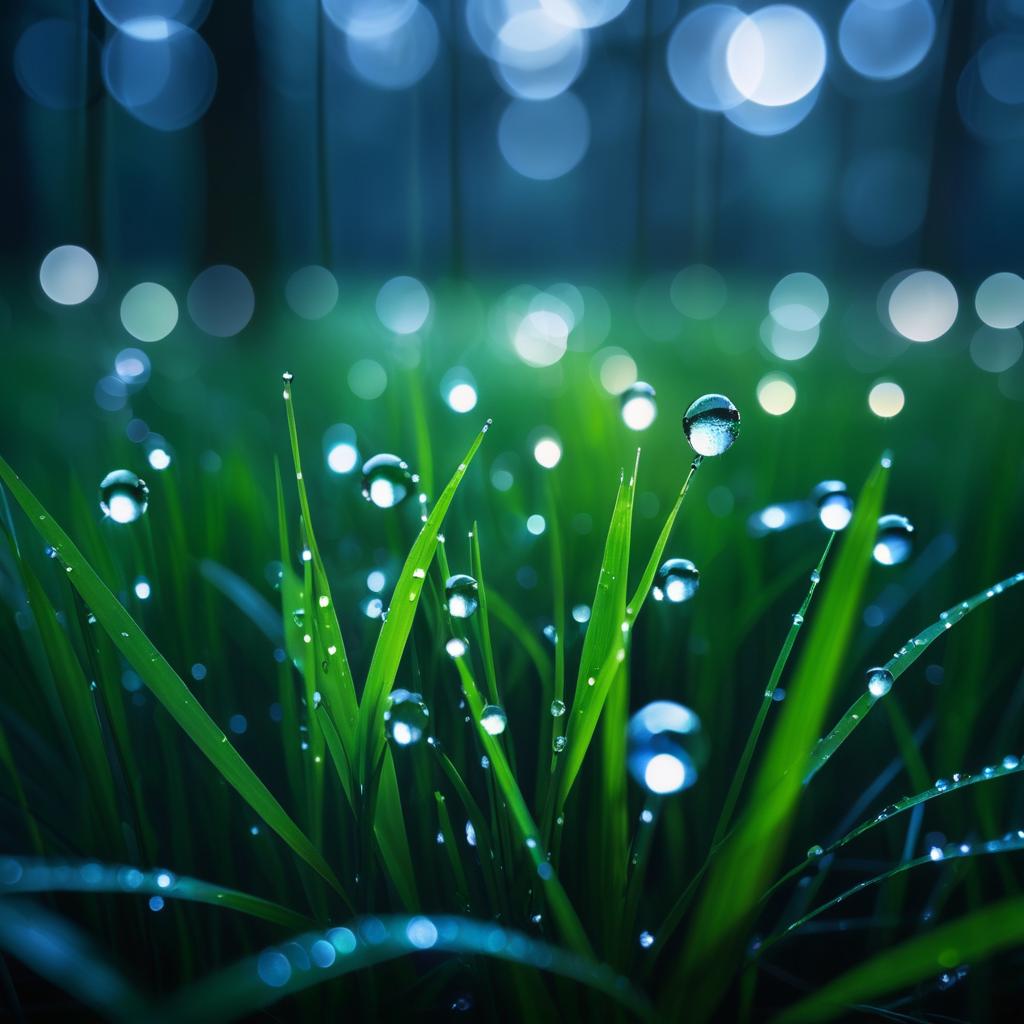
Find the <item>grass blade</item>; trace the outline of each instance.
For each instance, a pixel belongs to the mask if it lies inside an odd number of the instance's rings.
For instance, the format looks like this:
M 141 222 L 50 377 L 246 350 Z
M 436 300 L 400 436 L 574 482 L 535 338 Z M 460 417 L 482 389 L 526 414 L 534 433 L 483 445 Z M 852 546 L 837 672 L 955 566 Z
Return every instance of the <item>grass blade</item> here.
M 884 666 L 891 672 L 894 680 L 898 678 L 919 658 L 932 643 L 982 604 L 1024 581 L 1024 572 L 1019 572 L 952 607 L 900 649 Z M 812 755 L 806 777 L 807 782 L 822 768 L 880 699 L 866 692 L 859 697 L 827 735 L 817 744 Z
M 1014 897 L 988 906 L 889 949 L 845 973 L 773 1019 L 773 1024 L 796 1024 L 825 1021 L 843 1012 L 846 1008 L 891 992 L 903 990 L 949 966 L 949 957 L 954 954 L 957 963 L 978 961 L 999 951 L 1019 945 L 1024 939 L 1024 897 Z
M 150 1019 L 147 1003 L 114 968 L 96 953 L 88 939 L 64 920 L 33 904 L 15 899 L 0 900 L 0 947 L 24 963 L 34 972 L 70 994 L 108 1020 L 135 1021 Z
M 124 865 L 101 865 L 94 862 L 65 863 L 46 859 L 2 858 L 0 862 L 0 895 L 52 892 L 118 893 L 135 896 L 144 895 L 195 902 L 232 909 L 293 930 L 310 926 L 310 919 L 276 903 L 254 895 L 161 870 L 142 870 Z
M 190 690 L 95 573 L 66 534 L 1 456 L 0 477 L 44 540 L 56 551 L 63 565 L 70 570 L 69 578 L 100 624 L 149 689 L 223 777 L 282 839 L 338 892 L 344 894 L 341 886 L 327 862 L 248 765 L 214 721 L 198 703 Z
M 606 965 L 490 923 L 460 917 L 440 916 L 432 917 L 377 917 L 354 921 L 347 926 L 297 936 L 287 943 L 246 959 L 176 994 L 150 1021 L 154 1024 L 169 1024 L 184 1020 L 197 1024 L 204 1021 L 227 1021 L 247 1016 L 291 994 L 386 961 L 426 950 L 468 956 L 477 955 L 540 969 L 579 982 L 642 1018 L 650 1016 L 646 1002 L 629 984 Z M 300 969 L 299 961 L 316 965 L 316 970 Z
M 682 957 L 682 965 L 692 984 L 676 987 L 672 1009 L 678 1011 L 685 991 L 687 1008 L 696 1022 L 706 1020 L 713 1012 L 743 956 L 747 925 L 780 857 L 801 790 L 804 770 L 850 643 L 870 562 L 890 461 L 884 458 L 866 482 L 841 548 L 794 676 L 785 705 L 754 784 L 749 810 L 715 858 Z
M 454 659 L 459 672 L 470 713 L 477 727 L 481 742 L 490 760 L 495 779 L 507 803 L 510 816 L 525 845 L 526 852 L 543 884 L 554 917 L 567 942 L 580 953 L 590 954 L 590 945 L 578 917 L 543 850 L 541 835 L 532 817 L 509 765 L 502 745 L 498 738 L 487 732 L 481 721 L 484 703 L 474 678 L 464 658 L 460 656 Z
M 906 861 L 888 870 L 855 885 L 815 908 L 787 926 L 785 930 L 765 939 L 758 950 L 759 955 L 796 931 L 806 923 L 865 889 L 872 887 L 920 866 L 945 863 L 949 861 L 1024 850 L 1024 830 L 979 844 L 950 844 L 944 847 L 933 847 L 929 853 Z

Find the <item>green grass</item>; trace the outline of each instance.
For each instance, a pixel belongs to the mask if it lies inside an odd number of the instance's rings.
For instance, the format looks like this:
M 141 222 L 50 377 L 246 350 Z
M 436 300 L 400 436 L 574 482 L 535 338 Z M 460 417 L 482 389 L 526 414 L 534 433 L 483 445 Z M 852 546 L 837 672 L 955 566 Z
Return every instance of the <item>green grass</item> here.
M 7 683 L 0 704 L 0 820 L 9 839 L 0 862 L 0 930 L 11 1009 L 80 1004 L 109 1019 L 226 1020 L 255 1014 L 396 1016 L 448 1010 L 465 998 L 482 1018 L 822 1019 L 848 1013 L 947 1012 L 976 1018 L 1015 986 L 1005 952 L 1020 941 L 1019 766 L 1020 679 L 1019 604 L 1021 439 L 975 418 L 971 438 L 941 435 L 950 386 L 906 358 L 907 417 L 883 426 L 842 394 L 827 395 L 828 363 L 801 372 L 798 409 L 779 421 L 760 413 L 751 394 L 757 366 L 651 343 L 641 374 L 658 386 L 660 417 L 647 434 L 630 435 L 594 382 L 588 352 L 574 352 L 551 371 L 529 371 L 472 349 L 473 303 L 438 303 L 436 334 L 451 333 L 446 354 L 425 348 L 417 368 L 399 349 L 385 358 L 393 383 L 374 405 L 339 394 L 345 363 L 315 331 L 280 404 L 279 372 L 261 352 L 207 411 L 176 382 L 150 385 L 169 404 L 147 412 L 175 447 L 170 470 L 144 473 L 152 488 L 147 516 L 125 527 L 100 519 L 92 483 L 116 464 L 144 471 L 139 449 L 114 436 L 85 450 L 53 418 L 0 461 L 6 495 L 3 596 L 9 611 L 0 640 Z M 649 699 L 678 699 L 700 714 L 711 753 L 694 788 L 664 799 L 642 793 L 625 772 L 627 719 Z M 340 418 L 356 424 L 362 453 L 400 451 L 419 471 L 425 500 L 382 511 L 362 502 L 356 478 L 330 475 L 318 450 L 321 432 Z M 762 539 L 746 533 L 746 515 L 834 475 L 857 485 L 854 523 L 834 539 L 814 524 Z M 677 421 L 690 398 L 710 389 L 729 392 L 744 413 L 742 437 L 726 456 L 692 464 Z M 432 739 L 403 749 L 386 740 L 382 711 L 396 686 L 424 694 Z M 916 559 L 888 570 L 870 561 L 879 512 L 906 511 L 918 525 Z M 663 557 L 692 556 L 703 574 L 698 595 L 680 607 L 646 600 Z M 434 394 L 442 370 L 457 359 L 475 367 L 480 409 L 456 418 Z M 469 621 L 448 616 L 443 581 L 455 571 L 477 578 L 481 607 Z M 529 465 L 532 431 L 544 423 L 559 433 L 566 454 L 550 473 Z M 385 573 L 385 622 L 362 613 L 370 569 Z M 864 670 L 884 663 L 898 681 L 881 700 L 864 694 Z M 938 996 L 938 974 L 970 962 L 969 982 Z M 493 736 L 479 722 L 485 703 L 504 707 L 509 726 Z M 930 542 L 951 532 L 960 545 L 952 559 L 929 562 Z M 864 620 L 866 606 L 895 609 L 880 627 Z M 491 486 L 493 468 L 512 467 L 508 489 Z M 971 390 L 963 414 L 985 409 L 986 395 Z M 524 530 L 529 513 L 546 517 L 542 536 Z M 153 584 L 147 601 L 131 590 L 140 573 Z M 458 658 L 445 649 L 453 636 L 467 644 Z M 354 312 L 339 331 L 366 329 Z

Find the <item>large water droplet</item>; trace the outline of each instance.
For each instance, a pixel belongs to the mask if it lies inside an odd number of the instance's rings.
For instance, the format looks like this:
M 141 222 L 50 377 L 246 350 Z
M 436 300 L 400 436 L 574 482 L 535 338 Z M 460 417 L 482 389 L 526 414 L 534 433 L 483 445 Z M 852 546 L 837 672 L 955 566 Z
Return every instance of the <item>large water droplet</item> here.
M 398 746 L 409 746 L 420 741 L 428 725 L 429 711 L 421 695 L 404 689 L 397 689 L 392 691 L 388 698 L 388 704 L 383 716 L 387 735 Z
M 445 585 L 445 594 L 449 612 L 452 617 L 462 619 L 468 618 L 475 613 L 479 605 L 478 586 L 477 582 L 473 577 L 463 574 L 457 574 L 448 578 Z
M 883 697 L 891 690 L 894 680 L 893 674 L 887 669 L 883 667 L 877 667 L 868 670 L 867 675 L 867 688 L 870 694 L 877 698 Z
M 105 516 L 120 524 L 130 523 L 140 518 L 145 512 L 148 506 L 149 488 L 134 472 L 122 469 L 109 472 L 100 483 L 100 507 Z
M 812 499 L 816 505 L 819 519 L 827 530 L 840 531 L 846 528 L 851 520 L 854 506 L 852 498 L 848 494 L 846 484 L 837 480 L 827 480 L 817 484 L 812 493 Z
M 566 708 L 565 702 L 559 699 L 556 699 L 551 702 L 550 711 L 552 717 L 560 717 L 565 714 Z
M 627 427 L 635 431 L 641 431 L 647 429 L 655 420 L 657 413 L 657 407 L 655 399 L 655 390 L 651 385 L 644 382 L 638 382 L 623 391 L 621 395 L 621 412 L 623 421 Z
M 736 407 L 725 395 L 709 394 L 699 398 L 690 405 L 683 417 L 683 429 L 688 442 L 695 452 L 702 456 L 714 456 L 721 455 L 732 446 L 739 434 L 740 416 Z
M 656 601 L 667 601 L 671 603 L 681 603 L 691 598 L 696 592 L 699 586 L 699 572 L 692 561 L 681 558 L 670 558 L 663 563 L 657 572 L 652 589 L 652 594 Z
M 486 732 L 491 735 L 499 735 L 505 731 L 507 724 L 507 717 L 504 711 L 499 705 L 489 704 L 482 709 L 480 723 Z
M 883 565 L 895 565 L 903 562 L 911 555 L 914 527 L 904 515 L 883 515 L 878 522 L 878 530 L 873 551 L 875 561 Z
M 671 701 L 657 701 L 647 705 L 632 716 L 628 728 L 628 767 L 634 778 L 650 792 L 658 794 L 674 793 L 692 785 L 697 779 L 697 763 L 702 757 L 703 749 L 699 718 L 686 707 Z
M 415 479 L 406 462 L 397 456 L 383 453 L 370 458 L 362 467 L 362 491 L 364 498 L 381 508 L 394 507 L 406 499 L 414 489 Z

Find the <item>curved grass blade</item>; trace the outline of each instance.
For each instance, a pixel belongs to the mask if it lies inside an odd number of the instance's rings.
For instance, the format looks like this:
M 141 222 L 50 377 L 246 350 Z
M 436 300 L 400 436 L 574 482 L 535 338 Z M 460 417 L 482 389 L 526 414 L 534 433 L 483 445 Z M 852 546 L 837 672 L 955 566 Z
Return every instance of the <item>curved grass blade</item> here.
M 476 724 L 482 745 L 487 752 L 496 781 L 507 803 L 509 813 L 522 839 L 527 853 L 544 887 L 552 913 L 568 943 L 581 954 L 591 954 L 590 945 L 579 919 L 544 852 L 540 831 L 535 824 L 510 767 L 502 745 L 498 738 L 487 731 L 481 722 L 484 703 L 478 686 L 463 656 L 454 658 L 462 683 L 470 714 Z
M 891 458 L 885 458 L 875 467 L 861 493 L 801 655 L 782 712 L 754 782 L 748 809 L 715 856 L 680 961 L 690 983 L 676 986 L 668 998 L 671 1013 L 678 1016 L 685 996 L 687 1010 L 695 1022 L 710 1018 L 742 960 L 749 923 L 780 859 L 800 795 L 805 768 L 851 641 L 868 573 Z
M 866 820 L 839 839 L 824 847 L 819 857 L 831 854 L 866 832 L 890 820 L 900 814 L 935 798 L 946 795 L 976 784 L 1024 772 L 1024 765 L 1016 755 L 1007 755 L 999 765 L 986 766 L 978 775 L 956 773 L 950 780 L 939 780 L 938 784 L 916 794 L 904 797 L 888 805 L 874 817 Z M 783 884 L 804 870 L 818 858 L 807 858 L 787 873 L 766 892 L 763 899 L 767 898 Z
M 606 965 L 490 923 L 452 916 L 428 917 L 370 917 L 351 922 L 350 926 L 308 933 L 242 961 L 178 993 L 150 1019 L 151 1024 L 169 1024 L 186 1019 L 195 1024 L 206 1021 L 227 1021 L 250 1015 L 284 997 L 367 967 L 417 952 L 426 951 L 495 958 L 560 975 L 604 995 L 642 1019 L 649 1017 L 649 1009 L 642 995 Z
M 120 974 L 116 969 L 94 951 L 88 939 L 68 922 L 27 901 L 0 899 L 0 946 L 35 972 L 107 1019 L 129 1022 L 151 1019 L 148 1003 Z
M 199 562 L 200 575 L 235 605 L 260 631 L 271 643 L 278 644 L 282 641 L 282 627 L 281 618 L 270 603 L 246 580 L 226 567 L 211 559 L 205 558 Z
M 224 907 L 292 929 L 309 927 L 313 922 L 308 918 L 274 902 L 241 891 L 215 885 L 189 877 L 176 875 L 166 870 L 146 870 L 120 865 L 103 865 L 93 862 L 59 862 L 43 859 L 5 857 L 0 860 L 0 896 L 29 893 L 56 892 L 120 893 L 127 895 L 157 896 Z
M 157 699 L 225 779 L 266 823 L 305 861 L 340 894 L 344 892 L 334 873 L 323 857 L 244 760 L 210 716 L 198 703 L 190 690 L 93 570 L 67 535 L 1 456 L 0 476 L 33 525 L 48 544 L 55 549 L 75 588 L 113 642 Z
M 1014 575 L 961 602 L 941 614 L 938 620 L 930 625 L 905 645 L 884 666 L 896 680 L 915 662 L 934 641 L 982 604 L 1024 581 L 1024 572 L 1019 572 Z M 865 692 L 851 706 L 836 725 L 815 747 L 810 762 L 805 781 L 809 782 L 831 757 L 880 699 Z
M 358 714 L 358 739 L 360 783 L 368 783 L 367 774 L 377 763 L 384 745 L 382 718 L 385 700 L 394 682 L 418 606 L 424 580 L 438 543 L 438 533 L 456 492 L 490 425 L 487 421 L 424 522 L 396 582 L 390 608 L 374 649 Z
M 649 593 L 680 509 L 693 479 L 703 460 L 703 456 L 697 456 L 691 464 L 690 468 L 674 504 L 667 517 L 636 589 L 627 606 L 625 620 L 631 625 L 636 619 Z
M 556 774 L 558 781 L 554 812 L 563 806 L 581 767 L 597 726 L 615 672 L 609 673 L 604 670 L 613 659 L 620 661 L 617 650 L 621 649 L 626 603 L 630 534 L 636 483 L 636 465 L 628 481 L 621 478 L 608 531 L 590 619 L 587 626 L 569 720 L 566 724 L 566 746 L 560 757 Z
M 949 957 L 954 954 L 957 963 L 978 961 L 992 954 L 1024 942 L 1024 897 L 1013 897 L 988 906 L 885 951 L 840 976 L 774 1018 L 771 1024 L 799 1024 L 825 1021 L 843 1012 L 844 1008 L 893 992 L 905 989 L 949 966 Z
M 906 861 L 895 867 L 854 885 L 825 903 L 820 905 L 790 924 L 782 931 L 765 939 L 758 949 L 758 956 L 810 921 L 859 892 L 921 866 L 929 864 L 944 863 L 948 861 L 1024 850 L 1024 829 L 1014 833 L 1009 833 L 1000 839 L 987 841 L 979 844 L 948 844 L 944 847 L 932 847 L 929 853 Z
M 763 727 L 792 650 L 807 614 L 827 558 L 836 535 L 832 532 L 816 568 L 810 576 L 810 585 L 799 611 L 794 617 L 771 672 L 758 713 L 752 726 L 725 799 L 708 853 L 697 877 L 701 877 L 708 867 L 727 831 Z M 663 949 L 683 917 L 696 890 L 696 886 L 690 883 L 675 902 L 658 931 L 654 945 L 655 956 Z

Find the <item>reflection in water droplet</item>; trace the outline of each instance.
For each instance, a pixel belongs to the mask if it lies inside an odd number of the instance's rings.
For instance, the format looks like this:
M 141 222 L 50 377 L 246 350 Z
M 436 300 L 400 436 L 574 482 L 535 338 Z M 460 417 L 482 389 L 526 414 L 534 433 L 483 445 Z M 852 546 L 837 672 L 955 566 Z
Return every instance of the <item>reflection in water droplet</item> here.
M 889 566 L 903 563 L 911 555 L 914 527 L 904 515 L 883 515 L 878 522 L 878 530 L 873 551 L 874 560 L 880 564 Z
M 657 413 L 657 407 L 655 399 L 655 390 L 651 385 L 644 382 L 638 382 L 623 391 L 621 395 L 621 415 L 626 426 L 635 431 L 641 431 L 647 429 L 655 420 Z
M 507 724 L 507 717 L 504 711 L 500 706 L 492 704 L 488 704 L 483 709 L 481 713 L 480 724 L 487 733 L 491 735 L 499 735 L 505 731 Z
M 117 523 L 124 524 L 138 520 L 146 511 L 148 506 L 149 490 L 147 485 L 133 472 L 121 469 L 112 471 L 105 476 L 100 485 L 100 507 L 105 516 Z
M 656 575 L 652 590 L 652 594 L 655 600 L 671 603 L 681 603 L 690 599 L 696 592 L 699 586 L 699 572 L 692 561 L 680 558 L 671 558 L 663 562 Z
M 889 693 L 894 682 L 893 674 L 887 669 L 883 667 L 877 667 L 868 670 L 867 677 L 867 688 L 869 692 L 873 697 L 878 698 L 882 697 Z
M 468 618 L 476 612 L 479 602 L 477 581 L 473 577 L 463 574 L 457 574 L 448 578 L 445 585 L 445 595 L 450 615 L 455 618 L 464 619 Z
M 817 484 L 812 493 L 812 501 L 816 504 L 819 520 L 826 529 L 834 531 L 844 530 L 852 519 L 854 504 L 849 494 L 845 483 L 838 480 L 827 480 Z
M 674 793 L 692 785 L 698 776 L 696 764 L 703 752 L 700 731 L 700 721 L 694 713 L 680 704 L 668 701 L 657 701 L 647 705 L 634 714 L 628 725 L 628 767 L 633 777 L 649 791 L 658 794 Z
M 362 492 L 365 499 L 380 508 L 388 508 L 396 506 L 409 497 L 414 488 L 415 479 L 407 464 L 397 456 L 385 453 L 373 456 L 362 466 Z
M 741 418 L 734 404 L 724 395 L 709 394 L 699 398 L 690 405 L 683 418 L 683 429 L 688 442 L 695 452 L 702 456 L 717 456 L 729 449 L 738 437 Z
M 429 712 L 421 694 L 402 689 L 394 689 L 389 696 L 387 707 L 383 715 L 386 734 L 396 744 L 403 747 L 418 743 L 422 738 L 428 724 Z

